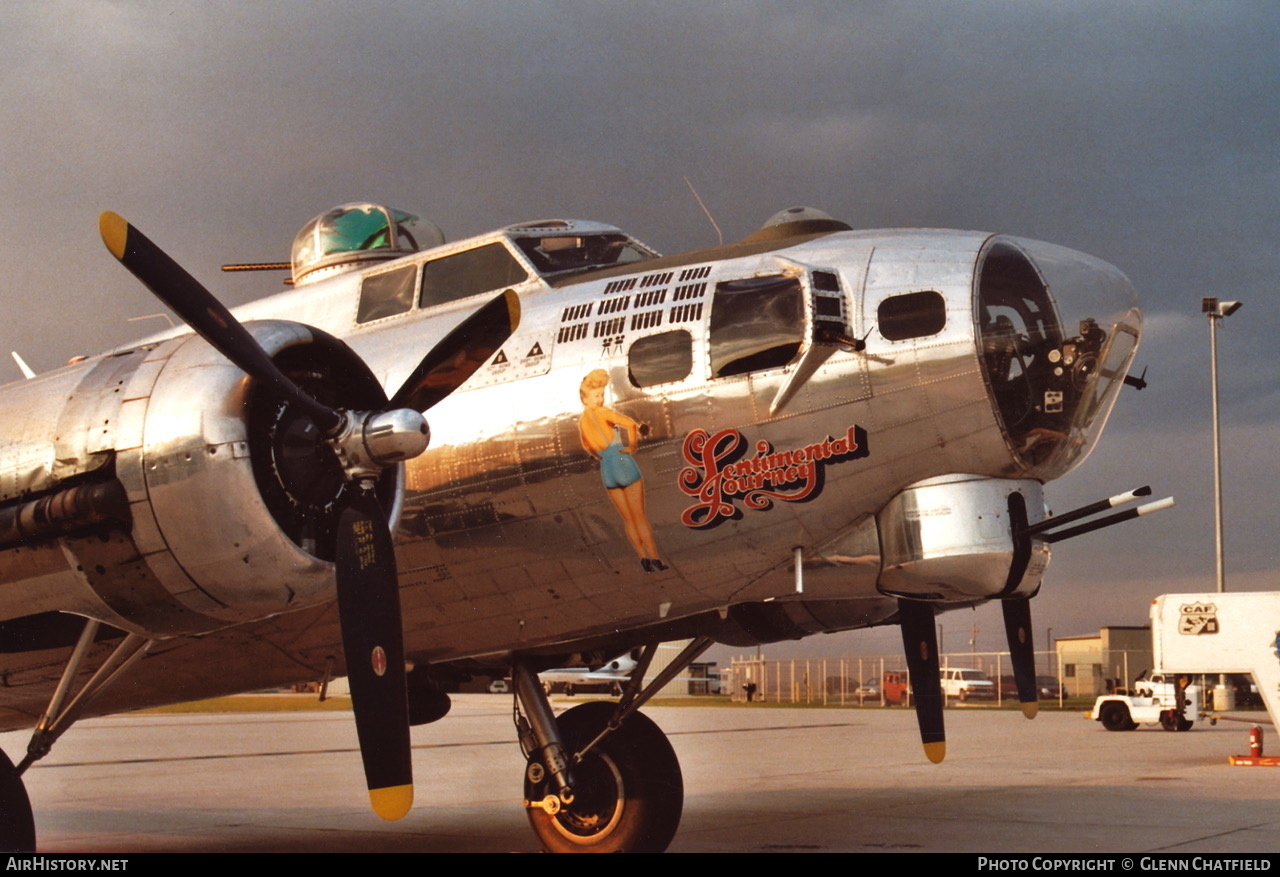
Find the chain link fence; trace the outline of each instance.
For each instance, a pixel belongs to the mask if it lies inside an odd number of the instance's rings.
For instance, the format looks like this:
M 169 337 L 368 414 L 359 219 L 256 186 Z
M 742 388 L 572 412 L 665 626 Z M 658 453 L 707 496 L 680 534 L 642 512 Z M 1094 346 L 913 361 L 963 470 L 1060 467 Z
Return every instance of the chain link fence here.
M 897 705 L 909 701 L 909 674 L 903 656 L 786 659 L 736 658 L 722 672 L 721 689 L 736 701 L 833 705 Z M 1017 701 L 1012 665 L 1007 652 L 949 654 L 942 656 L 944 686 L 956 689 L 948 693 L 957 700 L 981 699 L 999 704 L 1006 700 Z M 1041 700 L 1064 700 L 1068 697 L 1092 697 L 1102 675 L 1099 667 L 1061 664 L 1055 652 L 1040 652 L 1036 654 L 1037 680 Z M 979 695 L 960 678 L 975 676 L 960 670 L 975 670 L 991 684 Z M 1127 666 L 1120 678 L 1127 678 Z M 970 693 L 959 693 L 968 686 Z

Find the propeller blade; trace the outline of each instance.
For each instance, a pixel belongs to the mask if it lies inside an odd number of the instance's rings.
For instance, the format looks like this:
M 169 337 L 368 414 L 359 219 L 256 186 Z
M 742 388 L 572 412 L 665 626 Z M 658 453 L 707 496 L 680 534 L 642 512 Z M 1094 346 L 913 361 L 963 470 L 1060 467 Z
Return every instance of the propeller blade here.
M 413 802 L 413 788 L 406 676 L 397 572 L 391 535 L 370 480 L 354 485 L 339 522 L 336 554 L 338 606 L 343 644 L 361 752 L 372 806 L 378 816 L 391 821 L 405 816 Z
M 1036 683 L 1034 649 L 1032 638 L 1030 599 L 1009 599 L 1001 601 L 1007 637 L 1019 700 L 1023 714 L 1030 720 L 1038 713 L 1038 688 Z
M 927 602 L 899 599 L 898 604 L 901 631 L 924 753 L 931 762 L 940 763 L 944 758 L 946 749 L 943 711 L 944 705 L 940 677 L 940 667 L 933 607 Z
M 117 260 L 200 335 L 238 367 L 255 379 L 274 387 L 279 394 L 302 407 L 328 435 L 334 432 L 343 424 L 341 415 L 307 395 L 282 373 L 261 346 L 211 293 L 166 253 L 120 216 L 109 210 L 100 215 L 100 234 L 107 248 Z
M 519 298 L 513 290 L 508 289 L 472 314 L 430 350 L 388 404 L 387 408 L 410 408 L 424 413 L 459 387 L 497 351 L 519 325 L 521 310 Z

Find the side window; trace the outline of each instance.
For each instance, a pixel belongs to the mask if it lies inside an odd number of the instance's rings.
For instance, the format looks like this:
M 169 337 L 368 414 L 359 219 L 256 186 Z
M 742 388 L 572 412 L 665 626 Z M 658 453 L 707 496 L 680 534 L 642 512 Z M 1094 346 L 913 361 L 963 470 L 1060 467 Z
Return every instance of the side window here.
M 890 342 L 938 334 L 945 326 L 946 321 L 945 300 L 937 291 L 927 290 L 889 297 L 882 301 L 878 308 L 877 325 L 882 336 Z
M 408 265 L 387 272 L 366 276 L 361 284 L 357 318 L 357 323 L 364 323 L 406 312 L 412 308 L 417 270 L 417 265 Z
M 488 291 L 502 289 L 519 283 L 527 279 L 527 272 L 501 242 L 487 245 L 424 263 L 420 300 L 420 306 L 429 307 Z
M 799 351 L 804 331 L 804 311 L 801 285 L 798 278 L 784 275 L 771 275 L 718 283 L 712 305 L 709 334 L 712 377 L 725 377 L 784 366 L 793 360 Z
M 692 372 L 692 337 L 688 331 L 677 330 L 643 337 L 632 344 L 628 354 L 628 366 L 630 382 L 635 386 L 642 388 L 682 380 Z

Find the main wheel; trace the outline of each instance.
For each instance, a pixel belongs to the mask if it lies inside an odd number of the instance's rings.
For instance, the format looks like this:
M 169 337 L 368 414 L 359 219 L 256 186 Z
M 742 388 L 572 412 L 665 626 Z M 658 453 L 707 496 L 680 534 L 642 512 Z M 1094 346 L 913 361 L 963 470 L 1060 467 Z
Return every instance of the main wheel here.
M 1109 731 L 1132 731 L 1138 726 L 1131 719 L 1128 709 L 1122 704 L 1113 702 L 1104 705 L 1100 715 L 1100 720 L 1103 726 Z
M 5 753 L 0 750 L 0 849 L 13 852 L 34 852 L 36 848 L 34 820 L 28 796 L 21 777 Z
M 552 816 L 541 809 L 529 809 L 530 822 L 541 843 L 549 852 L 661 852 L 669 845 L 679 825 L 683 804 L 683 780 L 676 755 L 663 732 L 647 717 L 636 712 L 592 749 L 581 763 L 572 768 L 574 801 Z M 616 707 L 611 702 L 597 701 L 577 706 L 557 718 L 566 752 L 571 756 L 596 737 L 606 726 Z M 554 789 L 549 776 L 534 784 L 526 772 L 525 799 L 541 800 Z
M 1164 731 L 1171 732 L 1184 732 L 1190 730 L 1194 723 L 1184 717 L 1178 717 L 1173 710 L 1169 710 L 1160 713 L 1160 724 Z

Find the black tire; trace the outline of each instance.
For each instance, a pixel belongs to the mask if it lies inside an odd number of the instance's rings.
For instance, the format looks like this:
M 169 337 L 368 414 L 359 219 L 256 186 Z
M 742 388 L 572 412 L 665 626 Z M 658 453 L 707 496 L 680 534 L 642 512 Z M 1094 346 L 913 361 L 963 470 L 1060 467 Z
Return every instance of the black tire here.
M 28 796 L 21 777 L 5 753 L 0 750 L 0 850 L 15 852 L 34 852 L 36 848 L 34 820 Z
M 1136 728 L 1137 724 L 1131 720 L 1128 708 L 1122 704 L 1113 702 L 1103 705 L 1100 715 L 1100 721 L 1107 731 L 1130 731 Z
M 582 763 L 573 768 L 575 802 L 553 816 L 540 809 L 528 810 L 530 822 L 541 843 L 549 852 L 662 852 L 669 845 L 679 825 L 683 804 L 683 780 L 676 755 L 663 732 L 646 716 L 636 713 L 592 749 Z M 557 719 L 567 753 L 571 755 L 591 741 L 606 726 L 616 707 L 613 703 L 598 701 L 579 705 Z M 553 788 L 550 778 L 533 784 L 525 777 L 525 799 L 542 800 Z
M 1184 732 L 1190 730 L 1193 726 L 1194 722 L 1183 717 L 1178 717 L 1172 710 L 1161 712 L 1160 719 L 1161 728 L 1167 732 Z

